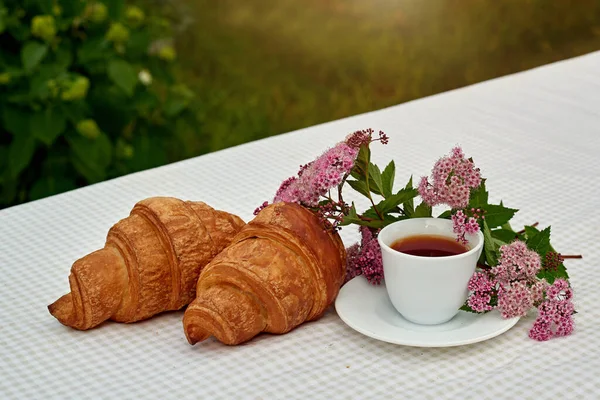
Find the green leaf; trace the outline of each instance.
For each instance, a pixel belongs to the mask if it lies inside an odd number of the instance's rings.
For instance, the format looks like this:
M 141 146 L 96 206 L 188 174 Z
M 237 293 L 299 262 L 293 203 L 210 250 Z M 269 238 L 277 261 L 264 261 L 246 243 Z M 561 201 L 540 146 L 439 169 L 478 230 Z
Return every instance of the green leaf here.
M 126 131 L 128 126 L 132 121 L 132 116 L 135 115 L 135 108 L 134 100 L 126 95 L 124 91 L 119 88 L 115 85 L 108 85 L 99 83 L 91 90 L 87 100 L 87 104 L 91 113 L 93 109 L 93 115 L 99 126 L 103 131 L 111 133 Z M 137 124 L 136 135 L 139 135 L 142 131 L 144 125 Z M 87 118 L 91 115 L 87 113 L 83 118 Z M 154 124 L 155 129 L 159 128 L 158 124 Z M 105 100 L 110 98 L 110 102 Z
M 56 66 L 61 69 L 66 71 L 71 65 L 73 61 L 73 53 L 71 47 L 71 43 L 63 39 L 60 46 L 55 51 L 54 57 L 56 61 L 55 62 Z
M 465 303 L 464 305 L 459 308 L 459 310 L 460 310 L 472 313 L 478 314 L 480 313 L 472 309 L 469 305 Z
M 370 163 L 370 150 L 368 146 L 361 146 L 353 167 L 351 175 L 359 181 L 367 175 L 368 167 Z
M 71 160 L 76 170 L 90 183 L 98 182 L 107 178 L 107 169 L 111 162 L 112 156 L 112 145 L 109 138 L 104 133 L 94 139 L 89 139 L 76 134 L 67 136 L 67 140 L 71 149 Z
M 12 92 L 7 98 L 8 103 L 10 103 L 22 106 L 29 106 L 31 102 L 31 98 L 25 87 L 16 87 Z
M 511 230 L 503 229 L 495 229 L 497 230 L 492 230 L 491 233 L 493 238 L 501 240 L 502 242 L 507 244 L 513 242 L 517 237 L 517 233 Z
M 127 44 L 127 55 L 132 59 L 141 58 L 145 57 L 152 42 L 152 37 L 149 30 L 140 30 L 131 32 L 130 38 Z
M 14 37 L 18 42 L 24 42 L 31 37 L 30 26 L 31 25 L 21 22 L 15 15 L 14 19 L 7 24 L 6 29 L 10 35 Z
M 8 147 L 4 145 L 0 145 L 0 183 L 2 182 L 4 177 L 3 176 L 1 172 L 1 171 L 5 171 L 5 169 L 8 157 Z
M 109 16 L 111 20 L 120 20 L 123 16 L 125 8 L 125 2 L 121 0 L 104 0 L 109 12 Z
M 366 185 L 363 181 L 353 180 L 347 180 L 346 182 L 355 190 L 360 193 L 367 197 L 369 197 L 369 193 L 368 189 Z
M 139 134 L 134 137 L 132 145 L 135 150 L 133 155 L 128 164 L 136 171 L 156 167 L 167 163 L 168 159 L 166 151 L 164 137 L 166 136 L 166 132 L 162 134 L 154 128 L 151 134 Z
M 74 102 L 64 103 L 63 102 L 62 111 L 69 121 L 74 125 L 81 120 L 85 118 L 90 115 L 91 111 L 89 105 L 84 101 L 72 101 Z
M 554 283 L 554 281 L 558 278 L 562 278 L 567 280 L 570 278 L 569 277 L 564 266 L 564 264 L 560 264 L 558 270 L 556 271 L 551 271 L 543 269 L 539 271 L 537 275 L 536 276 L 540 279 L 544 279 L 550 284 Z
M 41 13 L 46 14 L 52 14 L 52 10 L 53 2 L 52 0 L 39 0 L 35 1 L 36 5 L 40 8 Z
M 376 205 L 378 211 L 382 214 L 386 214 L 390 212 L 395 212 L 400 204 L 408 200 L 408 199 L 412 199 L 418 195 L 418 191 L 415 189 L 402 189 L 395 194 L 383 200 Z M 364 216 L 371 218 L 379 218 L 379 217 L 373 206 L 364 213 Z
M 484 251 L 488 266 L 495 266 L 498 261 L 497 248 L 492 236 L 490 228 L 487 224 L 487 220 L 484 220 L 483 224 L 484 246 Z
M 121 59 L 116 59 L 109 62 L 107 73 L 110 79 L 130 97 L 133 96 L 135 88 L 138 82 L 137 74 L 131 64 Z
M 432 208 L 424 202 L 421 202 L 416 208 L 412 216 L 413 218 L 432 217 Z
M 402 219 L 406 219 L 403 217 L 395 217 L 389 214 L 386 214 L 383 221 L 379 220 L 367 221 L 362 221 L 360 224 L 371 228 L 380 229 L 390 224 L 398 221 Z
M 446 219 L 450 219 L 452 215 L 452 211 L 451 210 L 447 210 L 443 212 L 437 217 L 439 218 Z
M 369 187 L 372 192 L 379 195 L 383 195 L 383 185 L 381 173 L 379 167 L 372 163 L 369 163 Z
M 63 11 L 62 16 L 65 17 L 78 17 L 83 13 L 86 6 L 88 2 L 84 1 L 61 1 L 60 3 Z
M 99 60 L 106 59 L 105 57 L 111 54 L 110 47 L 108 42 L 102 38 L 90 38 L 82 43 L 77 50 L 77 59 L 78 63 L 83 64 L 87 64 L 92 63 Z
M 361 226 L 364 226 L 375 229 L 381 229 L 386 226 L 401 219 L 400 218 L 396 218 L 389 215 L 385 215 L 384 220 L 366 220 L 350 218 L 344 217 L 343 223 L 339 224 L 343 226 L 353 224 Z
M 383 220 L 364 220 L 359 217 L 356 211 L 355 205 L 353 202 L 347 215 L 344 216 L 343 220 L 340 224 L 341 226 L 345 226 L 353 224 L 370 227 L 370 228 L 379 229 L 391 223 L 398 221 L 401 218 L 397 218 L 390 215 L 385 215 Z
M 21 60 L 25 71 L 30 72 L 39 64 L 46 55 L 48 51 L 48 45 L 40 43 L 36 41 L 28 41 L 23 47 L 21 51 Z
M 540 231 L 536 228 L 532 226 L 526 226 L 524 227 L 525 231 L 525 235 L 527 236 L 527 239 L 531 239 L 533 236 L 537 235 Z
M 410 199 L 403 203 L 403 208 L 404 212 L 407 217 L 411 217 L 414 213 L 414 199 Z M 412 189 L 413 187 L 413 183 L 412 174 L 408 182 L 405 187 L 405 189 Z
M 486 255 L 484 251 L 482 251 L 478 260 L 478 264 L 485 264 L 486 262 Z
M 2 109 L 2 122 L 5 129 L 11 133 L 16 136 L 25 136 L 29 135 L 30 129 L 29 114 L 23 111 L 19 108 L 7 106 Z
M 61 175 L 63 176 L 70 175 L 70 168 L 71 163 L 68 150 L 68 145 L 65 143 L 60 143 L 48 149 L 47 156 L 42 165 L 43 173 L 50 176 L 57 176 Z
M 484 206 L 485 212 L 485 220 L 490 228 L 498 227 L 508 222 L 514 215 L 518 210 L 509 208 L 499 205 L 489 205 Z
M 486 190 L 485 179 L 482 179 L 479 187 L 472 190 L 470 194 L 470 198 L 468 208 L 480 208 L 486 206 L 488 203 L 488 191 Z
M 541 231 L 537 234 L 533 236 L 528 238 L 526 242 L 527 246 L 532 250 L 537 252 L 543 259 L 550 249 L 550 226 Z
M 35 151 L 35 138 L 28 133 L 15 136 L 10 144 L 8 154 L 8 167 L 11 177 L 16 178 L 24 168 L 28 166 L 32 158 Z
M 393 160 L 384 168 L 384 170 L 381 175 L 382 182 L 383 194 L 386 197 L 391 196 L 393 191 L 393 187 L 395 176 L 395 164 Z
M 418 191 L 417 189 L 409 188 L 405 188 L 400 190 L 390 198 L 399 203 L 403 203 L 412 202 L 414 198 L 418 196 Z
M 499 250 L 501 246 L 508 244 L 502 240 L 497 238 L 493 238 L 493 242 L 495 246 L 496 249 Z
M 71 190 L 76 188 L 75 182 L 71 179 L 63 176 L 46 176 L 38 179 L 32 186 L 29 193 L 29 200 L 36 200 L 56 194 Z
M 58 82 L 67 75 L 64 68 L 59 65 L 52 64 L 47 65 L 42 65 L 37 69 L 35 74 L 31 76 L 29 83 L 29 95 L 31 99 L 37 99 L 46 100 L 51 94 L 50 86 L 49 82 L 53 80 L 52 84 L 56 86 L 56 91 L 58 91 Z
M 60 136 L 65 131 L 67 119 L 65 115 L 60 108 L 55 107 L 53 108 L 47 108 L 32 115 L 31 120 L 31 132 L 33 136 L 39 139 L 48 146 L 52 144 L 58 136 Z
M 1 182 L 0 183 L 0 207 L 5 205 L 9 205 L 13 203 L 17 195 L 18 185 L 18 180 L 10 178 L 8 171 L 6 171 L 4 176 L 0 175 Z
M 561 264 L 559 264 L 558 268 L 554 275 L 554 278 L 562 278 L 566 280 L 569 280 L 569 276 L 565 266 L 562 262 Z

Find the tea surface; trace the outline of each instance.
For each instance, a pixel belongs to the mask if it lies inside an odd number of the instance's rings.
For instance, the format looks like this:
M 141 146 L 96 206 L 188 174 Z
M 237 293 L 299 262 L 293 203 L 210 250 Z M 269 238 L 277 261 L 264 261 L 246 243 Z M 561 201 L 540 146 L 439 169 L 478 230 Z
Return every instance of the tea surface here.
M 416 235 L 400 239 L 392 243 L 391 248 L 395 250 L 406 254 L 425 257 L 441 257 L 457 255 L 468 251 L 468 248 L 455 240 L 447 237 L 435 235 Z

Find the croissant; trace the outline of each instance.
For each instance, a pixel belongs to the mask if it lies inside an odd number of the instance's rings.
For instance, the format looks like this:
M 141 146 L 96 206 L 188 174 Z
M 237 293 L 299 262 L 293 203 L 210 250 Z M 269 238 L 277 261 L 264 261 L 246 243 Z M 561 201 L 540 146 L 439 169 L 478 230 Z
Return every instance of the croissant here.
M 185 202 L 176 198 L 155 197 L 142 200 L 136 204 L 128 217 L 118 222 L 109 230 L 104 248 L 87 255 L 73 264 L 69 278 L 71 292 L 61 297 L 48 307 L 50 313 L 66 326 L 81 330 L 90 329 L 108 319 L 120 322 L 133 322 L 146 319 L 160 312 L 179 309 L 192 301 L 195 295 L 195 286 L 201 269 L 228 244 L 245 223 L 239 217 L 222 211 L 218 211 L 201 202 Z
M 200 275 L 196 290 L 196 298 L 185 311 L 183 322 L 186 337 L 192 345 L 211 336 L 228 345 L 235 345 L 249 340 L 261 332 L 283 334 L 304 322 L 318 319 L 337 296 L 345 275 L 345 250 L 339 235 L 324 230 L 317 217 L 304 207 L 291 203 L 277 203 L 262 210 L 255 219 L 241 229 L 230 245 L 207 265 Z

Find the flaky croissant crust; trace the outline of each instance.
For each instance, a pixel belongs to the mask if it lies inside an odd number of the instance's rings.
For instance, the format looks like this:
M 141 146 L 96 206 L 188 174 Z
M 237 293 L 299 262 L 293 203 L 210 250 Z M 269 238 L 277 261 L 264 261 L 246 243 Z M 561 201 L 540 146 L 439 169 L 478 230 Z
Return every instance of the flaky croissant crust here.
M 236 344 L 249 340 L 260 332 L 285 333 L 304 322 L 319 318 L 336 297 L 345 275 L 345 250 L 339 235 L 324 230 L 317 218 L 312 212 L 296 204 L 286 203 L 277 203 L 262 210 L 257 217 L 242 229 L 234 239 L 231 245 L 222 252 L 203 270 L 198 281 L 196 299 L 187 307 L 183 322 L 187 340 L 192 344 L 212 336 L 227 344 Z
M 82 330 L 91 329 L 107 319 L 122 322 L 133 322 L 146 319 L 160 312 L 179 309 L 189 303 L 195 296 L 196 282 L 202 268 L 227 245 L 244 224 L 240 217 L 214 209 L 202 202 L 188 202 L 168 197 L 153 197 L 141 201 L 135 205 L 130 215 L 113 226 L 108 233 L 105 247 L 78 260 L 73 264 L 69 278 L 71 291 L 49 306 L 49 312 L 65 325 Z

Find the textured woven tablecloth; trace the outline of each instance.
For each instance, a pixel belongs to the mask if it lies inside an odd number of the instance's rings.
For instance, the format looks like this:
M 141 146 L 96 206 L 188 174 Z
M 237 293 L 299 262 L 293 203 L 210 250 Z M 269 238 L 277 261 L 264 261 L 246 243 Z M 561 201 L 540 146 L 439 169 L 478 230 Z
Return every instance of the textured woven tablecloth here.
M 394 107 L 297 131 L 102 183 L 0 212 L 0 398 L 195 398 L 303 399 L 308 398 L 533 398 L 600 398 L 600 266 L 598 260 L 600 185 L 600 52 Z M 48 313 L 46 306 L 69 290 L 67 279 L 72 261 L 102 246 L 110 226 L 127 215 L 135 202 L 148 196 L 165 195 L 202 201 L 250 220 L 255 207 L 272 197 L 280 182 L 306 163 L 354 130 L 368 127 L 384 130 L 390 137 L 389 146 L 373 145 L 374 161 L 380 163 L 395 159 L 397 184 L 404 184 L 410 175 L 427 175 L 438 157 L 449 152 L 453 145 L 460 144 L 487 176 L 490 199 L 520 210 L 513 226 L 539 221 L 541 226 L 552 225 L 552 241 L 559 252 L 584 254 L 584 260 L 567 260 L 576 296 L 576 330 L 572 336 L 539 344 L 526 336 L 535 316 L 526 317 L 507 333 L 485 342 L 454 348 L 413 348 L 389 344 L 365 337 L 343 324 L 332 307 L 321 320 L 303 325 L 285 336 L 261 335 L 245 345 L 230 348 L 212 339 L 192 347 L 186 342 L 181 323 L 183 312 L 166 313 L 144 322 L 128 325 L 109 322 L 94 330 L 81 332 L 64 327 Z M 358 238 L 354 228 L 341 231 L 346 245 Z

